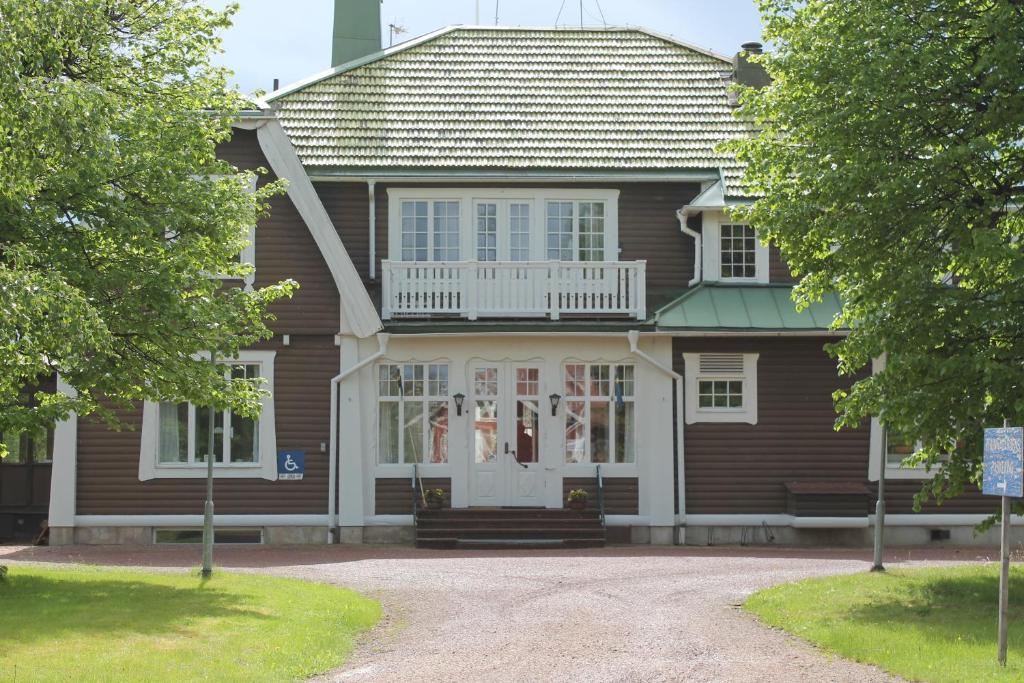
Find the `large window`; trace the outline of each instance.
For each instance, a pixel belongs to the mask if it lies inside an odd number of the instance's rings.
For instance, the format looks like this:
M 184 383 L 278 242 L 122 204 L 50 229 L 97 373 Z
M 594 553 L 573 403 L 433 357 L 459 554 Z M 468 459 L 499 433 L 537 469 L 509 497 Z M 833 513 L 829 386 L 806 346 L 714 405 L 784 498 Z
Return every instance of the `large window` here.
M 5 433 L 0 433 L 0 441 L 6 445 L 7 451 L 7 458 L 0 459 L 0 465 L 7 464 L 48 463 L 52 461 L 53 443 L 53 428 L 49 429 L 42 429 L 34 433 L 22 431 L 13 431 Z
M 460 202 L 456 200 L 429 201 L 425 200 L 401 201 L 401 257 L 403 261 L 458 261 L 460 257 L 460 228 L 459 224 Z
M 565 459 L 567 463 L 635 463 L 635 370 L 633 365 L 590 364 L 567 364 L 565 368 L 564 386 L 565 398 Z
M 720 226 L 720 241 L 721 279 L 754 279 L 757 273 L 756 258 L 756 241 L 754 229 L 750 225 L 734 224 L 725 224 Z
M 728 422 L 757 424 L 757 354 L 731 353 L 685 353 L 684 357 L 685 367 L 685 410 L 687 423 L 704 422 Z
M 547 258 L 552 260 L 571 261 L 604 261 L 606 252 L 605 215 L 605 203 L 601 201 L 574 201 L 550 200 L 546 202 Z
M 184 403 L 160 403 L 158 411 L 159 429 L 158 458 L 159 464 L 196 465 L 205 463 L 209 449 L 210 411 L 208 407 Z M 213 412 L 214 463 L 218 465 L 259 465 L 261 457 L 259 420 L 246 417 L 227 410 Z M 237 363 L 225 364 L 225 371 L 234 379 L 255 379 L 262 376 L 260 363 Z
M 385 364 L 378 367 L 379 400 L 378 413 L 378 461 L 383 464 L 416 463 L 442 464 L 448 460 L 449 399 L 448 376 L 449 367 L 445 364 Z
M 239 351 L 236 358 L 219 361 L 225 373 L 236 379 L 263 379 L 259 387 L 268 393 L 261 400 L 261 411 L 257 419 L 245 417 L 230 410 L 213 411 L 214 461 L 217 478 L 250 478 L 277 479 L 276 435 L 274 397 L 274 369 L 275 351 Z M 143 410 L 139 478 L 144 481 L 155 478 L 197 478 L 205 476 L 209 439 L 210 410 L 206 406 L 172 402 L 158 403 L 146 401 Z

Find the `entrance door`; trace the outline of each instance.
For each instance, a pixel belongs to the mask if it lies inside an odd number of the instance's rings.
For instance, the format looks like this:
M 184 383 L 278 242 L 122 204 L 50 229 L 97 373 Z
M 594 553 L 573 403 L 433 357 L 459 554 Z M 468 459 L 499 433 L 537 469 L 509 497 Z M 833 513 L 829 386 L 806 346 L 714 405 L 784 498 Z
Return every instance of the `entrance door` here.
M 540 461 L 540 418 L 541 370 L 535 366 L 507 363 L 479 364 L 472 368 L 473 418 L 471 440 L 471 504 L 479 506 L 543 506 L 544 481 Z

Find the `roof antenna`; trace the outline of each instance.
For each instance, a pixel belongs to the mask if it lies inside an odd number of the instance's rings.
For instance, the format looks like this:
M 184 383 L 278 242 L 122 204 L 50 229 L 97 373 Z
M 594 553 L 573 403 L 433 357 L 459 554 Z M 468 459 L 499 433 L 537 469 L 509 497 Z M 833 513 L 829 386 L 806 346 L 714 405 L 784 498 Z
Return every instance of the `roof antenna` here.
M 480 4 L 479 0 L 475 0 L 475 25 L 480 26 Z
M 498 27 L 499 19 L 499 14 L 500 0 L 495 0 L 495 14 L 494 25 Z
M 583 0 L 579 0 L 579 5 L 580 27 L 582 30 L 583 26 Z
M 602 23 L 604 28 L 607 28 L 607 23 L 600 4 L 600 0 L 595 0 L 596 5 L 600 15 Z
M 406 32 L 406 30 L 403 26 L 393 23 L 389 23 L 389 47 L 392 47 L 395 36 Z
M 558 13 L 556 16 L 555 27 L 559 26 L 558 25 L 558 22 L 565 5 L 566 0 L 562 0 Z

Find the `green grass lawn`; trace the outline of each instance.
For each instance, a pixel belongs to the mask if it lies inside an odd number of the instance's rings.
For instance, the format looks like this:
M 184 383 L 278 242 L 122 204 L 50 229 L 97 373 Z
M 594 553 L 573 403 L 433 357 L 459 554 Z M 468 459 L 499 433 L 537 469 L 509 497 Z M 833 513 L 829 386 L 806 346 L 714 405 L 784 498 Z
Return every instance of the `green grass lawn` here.
M 218 572 L 206 583 L 194 574 L 144 572 L 90 568 L 58 569 L 13 565 L 5 582 L 0 582 L 0 682 L 59 681 L 295 681 L 340 665 L 347 658 L 357 635 L 373 626 L 381 616 L 379 604 L 345 589 L 296 580 Z
M 893 571 L 806 580 L 771 588 L 751 596 L 744 607 L 769 625 L 778 627 L 838 655 L 878 666 L 890 672 L 912 680 L 935 682 L 992 681 L 1024 681 L 1024 568 L 1011 567 L 1008 667 L 1004 670 L 997 665 L 997 620 L 998 564 Z

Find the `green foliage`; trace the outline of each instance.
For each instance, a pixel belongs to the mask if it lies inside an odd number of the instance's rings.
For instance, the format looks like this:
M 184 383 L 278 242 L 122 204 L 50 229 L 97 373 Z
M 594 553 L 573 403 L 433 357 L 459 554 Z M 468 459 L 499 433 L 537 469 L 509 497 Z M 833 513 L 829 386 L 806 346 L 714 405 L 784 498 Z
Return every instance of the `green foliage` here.
M 292 579 L 218 572 L 208 580 L 186 573 L 155 573 L 87 567 L 67 568 L 15 565 L 0 591 L 0 680 L 26 682 L 72 680 L 85 682 L 200 681 L 274 682 L 303 680 L 344 663 L 358 635 L 372 627 L 380 618 L 380 604 L 343 588 Z
M 773 587 L 752 595 L 743 606 L 768 625 L 779 628 L 840 656 L 875 665 L 909 680 L 939 683 L 958 683 L 964 681 L 1020 681 L 1024 676 L 1024 611 L 1012 599 L 1024 590 L 1024 569 L 1011 567 L 1008 668 L 997 665 L 998 564 L 975 565 L 867 573 L 807 580 Z
M 0 200 L 0 368 L 0 432 L 43 427 L 73 411 L 114 415 L 97 401 L 103 396 L 115 405 L 138 399 L 196 401 L 255 414 L 262 390 L 252 381 L 228 381 L 196 355 L 210 349 L 225 357 L 268 335 L 267 304 L 293 291 L 291 281 L 246 292 L 231 279 L 223 288 L 210 272 L 241 278 L 249 269 L 236 260 L 251 226 L 266 209 L 266 199 L 283 188 L 276 182 L 250 193 L 252 177 L 215 158 L 216 145 L 230 137 L 230 124 L 246 101 L 226 85 L 225 71 L 210 65 L 209 57 L 220 49 L 217 32 L 227 26 L 234 7 L 217 13 L 192 0 L 0 0 Z M 78 392 L 77 397 L 39 393 L 34 399 L 24 392 L 58 373 Z
M 1024 420 L 1024 258 L 1020 239 L 1024 218 L 1017 210 L 1024 184 L 1024 6 L 1020 0 L 863 0 L 853 3 L 785 0 L 759 0 L 772 53 L 759 58 L 775 81 L 768 89 L 742 92 L 740 114 L 754 119 L 761 134 L 732 146 L 747 164 L 751 191 L 762 198 L 739 213 L 778 245 L 801 280 L 795 295 L 802 306 L 833 290 L 845 301 L 838 324 L 853 328 L 848 338 L 830 347 L 845 374 L 863 373 L 872 358 L 888 353 L 887 370 L 836 394 L 840 426 L 858 425 L 871 414 L 924 446 L 910 461 L 937 467 L 937 474 L 917 498 L 942 500 L 980 482 L 982 427 Z M 948 464 L 941 464 L 940 455 L 952 451 Z
M 569 491 L 567 498 L 570 502 L 575 501 L 587 501 L 589 497 L 589 493 L 584 489 L 574 489 Z

